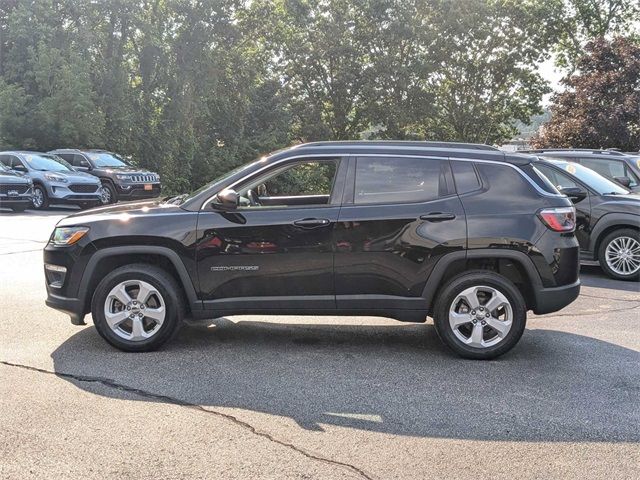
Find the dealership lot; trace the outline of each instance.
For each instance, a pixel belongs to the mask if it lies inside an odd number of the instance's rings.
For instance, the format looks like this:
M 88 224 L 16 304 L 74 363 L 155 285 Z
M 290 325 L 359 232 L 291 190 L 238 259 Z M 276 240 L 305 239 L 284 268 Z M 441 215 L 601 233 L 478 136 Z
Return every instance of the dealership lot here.
M 510 353 L 491 363 L 458 359 L 437 340 L 432 324 L 407 324 L 376 318 L 242 316 L 188 325 L 164 350 L 147 354 L 125 354 L 109 347 L 91 326 L 73 327 L 65 315 L 45 307 L 41 251 L 55 223 L 70 211 L 54 210 L 42 213 L 0 214 L 0 478 L 107 477 L 162 478 L 492 478 L 503 476 L 526 478 L 637 478 L 640 474 L 640 295 L 638 284 L 610 280 L 595 267 L 584 268 L 581 298 L 559 313 L 531 318 L 520 344 Z

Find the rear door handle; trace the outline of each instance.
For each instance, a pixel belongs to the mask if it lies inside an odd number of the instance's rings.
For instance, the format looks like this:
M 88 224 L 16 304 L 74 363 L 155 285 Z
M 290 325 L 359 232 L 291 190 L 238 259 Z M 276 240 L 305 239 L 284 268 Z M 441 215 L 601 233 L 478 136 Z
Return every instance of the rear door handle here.
M 422 215 L 419 218 L 422 220 L 433 222 L 438 222 L 443 221 L 452 220 L 456 218 L 456 214 L 450 213 L 433 212 L 428 214 Z
M 299 220 L 295 221 L 294 220 L 293 224 L 302 228 L 315 228 L 329 225 L 330 223 L 329 219 L 309 218 Z

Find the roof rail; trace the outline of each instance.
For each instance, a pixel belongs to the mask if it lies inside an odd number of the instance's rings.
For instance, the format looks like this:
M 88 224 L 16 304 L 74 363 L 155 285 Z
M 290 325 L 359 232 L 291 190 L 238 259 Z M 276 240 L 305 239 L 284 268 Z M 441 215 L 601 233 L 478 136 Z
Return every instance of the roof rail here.
M 498 148 L 488 145 L 457 142 L 414 141 L 382 140 L 361 140 L 357 141 L 322 141 L 305 143 L 293 146 L 292 148 L 320 147 L 324 146 L 328 147 L 335 146 L 355 146 L 360 145 L 369 146 L 409 146 L 431 148 L 453 148 L 469 150 L 500 151 Z
M 616 149 L 590 149 L 568 148 L 546 148 L 542 149 L 533 149 L 521 150 L 517 152 L 530 153 L 561 152 L 580 152 L 596 154 L 604 154 L 617 155 L 624 156 L 625 154 Z

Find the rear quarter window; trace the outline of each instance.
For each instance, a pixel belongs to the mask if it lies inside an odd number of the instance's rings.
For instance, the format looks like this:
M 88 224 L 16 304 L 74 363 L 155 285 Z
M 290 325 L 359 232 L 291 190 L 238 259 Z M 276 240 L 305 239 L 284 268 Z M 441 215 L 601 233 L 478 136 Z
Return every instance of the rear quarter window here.
M 480 189 L 481 185 L 476 171 L 472 162 L 458 161 L 452 161 L 451 164 L 455 183 L 458 194 L 462 194 L 471 192 Z

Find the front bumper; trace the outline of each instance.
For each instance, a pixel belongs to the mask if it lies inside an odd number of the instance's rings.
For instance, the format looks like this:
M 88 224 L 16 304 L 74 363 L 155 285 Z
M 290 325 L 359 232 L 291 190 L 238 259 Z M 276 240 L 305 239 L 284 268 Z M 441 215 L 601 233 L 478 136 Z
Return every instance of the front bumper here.
M 28 196 L 23 195 L 16 197 L 0 196 L 0 207 L 23 206 L 32 206 L 32 198 L 30 195 Z
M 95 185 L 97 187 L 95 192 L 75 192 L 71 190 L 68 185 L 62 184 L 54 184 L 47 188 L 51 203 L 66 204 L 97 203 L 96 204 L 101 203 L 101 184 Z
M 84 318 L 85 316 L 82 302 L 76 298 L 69 298 L 58 296 L 48 291 L 48 294 L 45 303 L 48 307 L 56 309 L 69 315 L 72 324 L 77 325 L 85 325 Z
M 535 292 L 536 304 L 533 310 L 535 314 L 543 314 L 555 312 L 572 303 L 578 296 L 580 292 L 580 288 L 581 284 L 579 279 L 573 283 L 559 287 L 545 288 L 540 289 Z

